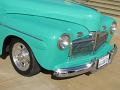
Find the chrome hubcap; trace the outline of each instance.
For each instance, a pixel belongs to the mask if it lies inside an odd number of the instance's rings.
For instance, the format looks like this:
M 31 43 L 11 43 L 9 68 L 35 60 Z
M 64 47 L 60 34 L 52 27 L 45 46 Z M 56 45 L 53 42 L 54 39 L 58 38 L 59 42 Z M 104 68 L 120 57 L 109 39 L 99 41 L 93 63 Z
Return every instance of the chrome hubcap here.
M 29 52 L 25 46 L 26 45 L 24 45 L 21 43 L 18 43 L 14 44 L 12 52 L 13 60 L 13 61 L 18 69 L 22 71 L 25 71 L 29 69 L 30 65 L 30 56 Z

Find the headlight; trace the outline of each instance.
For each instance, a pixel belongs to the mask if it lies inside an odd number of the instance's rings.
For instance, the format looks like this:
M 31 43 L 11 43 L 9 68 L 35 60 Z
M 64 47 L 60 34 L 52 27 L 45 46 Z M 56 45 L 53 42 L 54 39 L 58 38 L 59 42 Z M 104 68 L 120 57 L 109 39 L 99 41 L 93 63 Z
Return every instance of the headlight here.
M 65 34 L 63 34 L 60 38 L 58 42 L 58 47 L 63 50 L 63 49 L 67 48 L 70 44 L 70 39 L 69 35 Z
M 113 34 L 117 29 L 117 23 L 115 22 L 113 22 L 111 26 L 110 33 L 111 34 Z

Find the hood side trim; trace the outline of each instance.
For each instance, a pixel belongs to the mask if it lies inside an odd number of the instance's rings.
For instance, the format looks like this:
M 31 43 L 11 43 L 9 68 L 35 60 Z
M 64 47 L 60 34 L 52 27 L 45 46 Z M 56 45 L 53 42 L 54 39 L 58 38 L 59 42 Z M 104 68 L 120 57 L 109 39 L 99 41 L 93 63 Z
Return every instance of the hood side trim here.
M 20 15 L 33 16 L 40 17 L 52 19 L 62 21 L 75 24 L 80 25 L 86 29 L 90 32 L 90 30 L 86 27 L 85 26 L 78 23 L 73 22 L 65 20 L 55 18 L 43 16 L 35 15 L 22 13 L 5 13 L 8 14 L 16 14 Z
M 35 37 L 32 35 L 28 34 L 24 32 L 22 32 L 19 30 L 15 28 L 5 24 L 1 23 L 0 22 L 0 26 L 3 26 L 10 29 L 23 34 L 33 38 L 39 40 L 40 41 L 44 41 L 42 39 Z

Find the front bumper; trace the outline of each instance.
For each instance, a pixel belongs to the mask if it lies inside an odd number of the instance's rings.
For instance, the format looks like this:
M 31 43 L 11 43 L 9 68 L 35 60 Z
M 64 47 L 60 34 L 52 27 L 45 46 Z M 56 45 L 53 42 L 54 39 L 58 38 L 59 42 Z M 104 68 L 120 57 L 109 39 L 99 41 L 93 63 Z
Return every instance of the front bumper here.
M 97 70 L 98 68 L 97 69 L 98 61 L 99 60 L 91 60 L 93 61 L 87 64 L 75 67 L 68 68 L 58 69 L 53 73 L 53 76 L 61 78 L 68 77 L 70 77 L 78 75 L 89 72 L 93 72 Z M 108 53 L 110 56 L 109 60 L 110 59 L 111 62 L 113 57 L 116 53 L 117 51 L 117 47 L 114 43 L 114 48 L 109 52 Z M 108 64 L 111 63 L 110 61 Z

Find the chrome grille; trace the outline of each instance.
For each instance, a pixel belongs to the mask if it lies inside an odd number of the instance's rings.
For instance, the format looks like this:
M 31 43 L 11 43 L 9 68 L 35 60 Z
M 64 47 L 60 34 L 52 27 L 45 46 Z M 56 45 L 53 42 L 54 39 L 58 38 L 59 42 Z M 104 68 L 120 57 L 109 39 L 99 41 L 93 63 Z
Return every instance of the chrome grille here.
M 83 55 L 86 54 L 90 53 L 98 49 L 102 44 L 106 42 L 108 34 L 105 32 L 96 32 L 94 36 L 91 36 L 87 38 L 83 39 L 78 39 L 73 41 L 71 47 L 70 52 L 70 56 L 75 56 L 79 54 Z
M 106 42 L 108 35 L 106 32 L 100 32 L 102 33 L 97 33 L 95 39 L 95 45 L 93 49 L 93 50 L 97 50 L 104 42 Z

